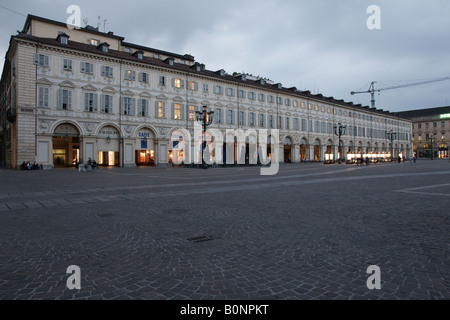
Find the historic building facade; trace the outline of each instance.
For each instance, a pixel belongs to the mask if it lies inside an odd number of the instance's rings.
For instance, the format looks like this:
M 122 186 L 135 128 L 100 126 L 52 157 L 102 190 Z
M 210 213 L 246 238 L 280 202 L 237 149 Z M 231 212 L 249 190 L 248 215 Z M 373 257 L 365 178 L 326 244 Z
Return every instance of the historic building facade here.
M 450 106 L 445 107 L 431 108 L 400 112 L 399 115 L 413 122 L 412 126 L 413 130 L 413 137 L 412 135 L 414 153 L 418 158 L 449 159 L 450 130 Z
M 223 70 L 209 71 L 191 55 L 182 55 L 149 48 L 126 42 L 124 38 L 111 33 L 103 33 L 94 28 L 68 29 L 66 24 L 30 15 L 21 33 L 11 37 L 0 85 L 0 161 L 2 166 L 17 168 L 25 161 L 35 161 L 47 168 L 72 165 L 78 161 L 96 160 L 100 165 L 123 166 L 148 165 L 166 165 L 170 162 L 173 147 L 172 134 L 181 127 L 194 135 L 195 112 L 205 106 L 214 111 L 214 122 L 210 127 L 225 133 L 226 129 L 279 129 L 279 160 L 283 162 L 322 161 L 330 159 L 347 159 L 360 155 L 385 156 L 412 155 L 412 122 L 389 112 L 291 88 L 285 88 L 279 83 L 243 74 L 229 74 Z M 336 134 L 338 127 L 345 127 L 340 136 Z

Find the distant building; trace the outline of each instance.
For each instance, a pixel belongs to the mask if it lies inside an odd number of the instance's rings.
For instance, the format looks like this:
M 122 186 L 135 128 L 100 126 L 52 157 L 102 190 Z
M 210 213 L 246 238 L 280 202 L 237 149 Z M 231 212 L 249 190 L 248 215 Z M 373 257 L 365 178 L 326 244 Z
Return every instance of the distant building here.
M 94 28 L 68 29 L 65 23 L 29 15 L 22 32 L 11 37 L 0 84 L 0 165 L 10 168 L 17 168 L 25 161 L 36 161 L 46 168 L 72 165 L 80 161 L 86 162 L 90 158 L 105 166 L 168 165 L 172 156 L 175 144 L 171 139 L 180 127 L 193 134 L 195 112 L 205 106 L 214 112 L 214 122 L 210 127 L 225 133 L 225 129 L 279 129 L 280 150 L 267 150 L 269 157 L 271 152 L 278 152 L 280 162 L 323 161 L 330 158 L 345 158 L 352 154 L 412 154 L 411 133 L 411 122 L 392 113 L 305 91 L 285 87 L 268 79 L 239 73 L 232 75 L 223 70 L 209 71 L 190 54 L 178 54 L 126 42 L 124 38 L 111 32 L 103 33 Z M 193 147 L 184 154 L 177 154 L 188 162 L 197 151 Z M 339 124 L 346 127 L 339 140 L 334 130 Z M 388 139 L 388 132 L 397 132 L 395 139 Z
M 450 106 L 415 110 L 399 112 L 398 115 L 412 121 L 413 133 L 412 137 L 414 152 L 418 158 L 423 158 L 444 159 L 449 157 L 450 131 Z

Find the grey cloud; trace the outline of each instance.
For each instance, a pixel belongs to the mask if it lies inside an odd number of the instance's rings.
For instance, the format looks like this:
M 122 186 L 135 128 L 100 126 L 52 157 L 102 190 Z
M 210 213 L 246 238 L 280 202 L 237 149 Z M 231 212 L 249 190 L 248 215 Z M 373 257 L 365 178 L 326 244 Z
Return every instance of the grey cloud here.
M 379 81 L 378 87 L 402 84 L 402 80 L 438 78 L 450 75 L 447 67 L 450 63 L 448 33 L 450 29 L 450 3 L 445 0 L 436 0 L 429 2 L 406 0 L 335 0 L 301 1 L 295 0 L 273 1 L 236 0 L 224 1 L 213 0 L 129 1 L 54 1 L 30 0 L 19 6 L 17 1 L 5 0 L 2 5 L 25 14 L 29 13 L 65 22 L 68 16 L 65 11 L 68 5 L 75 4 L 81 6 L 83 17 L 89 17 L 89 24 L 96 25 L 100 14 L 100 30 L 103 30 L 103 20 L 107 19 L 106 30 L 125 37 L 127 41 L 179 53 L 190 53 L 209 68 L 215 70 L 222 68 L 229 72 L 244 71 L 269 78 L 286 86 L 295 86 L 300 89 L 318 90 L 325 95 L 369 105 L 371 95 L 365 94 L 351 96 L 349 92 L 369 85 L 372 80 Z M 377 98 L 377 107 L 394 111 L 416 108 L 440 106 L 450 99 L 449 82 L 443 82 L 383 92 Z M 5 54 L 10 36 L 23 26 L 26 18 L 0 8 L 0 54 Z M 367 30 L 367 6 L 377 4 L 381 9 L 381 30 Z

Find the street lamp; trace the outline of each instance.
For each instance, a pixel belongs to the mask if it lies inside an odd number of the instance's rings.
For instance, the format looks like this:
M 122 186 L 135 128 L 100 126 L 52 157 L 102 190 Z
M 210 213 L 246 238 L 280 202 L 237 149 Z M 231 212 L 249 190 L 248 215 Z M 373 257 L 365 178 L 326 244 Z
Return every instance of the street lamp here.
M 393 160 L 393 140 L 397 138 L 396 137 L 397 133 L 393 132 L 393 130 L 389 130 L 391 131 L 387 132 L 387 137 L 391 142 L 391 163 Z
M 429 137 L 426 139 L 430 141 L 431 148 L 430 146 L 431 152 L 431 158 L 429 159 L 433 160 L 434 155 L 433 150 L 433 143 L 437 141 L 432 137 Z
M 202 122 L 203 133 L 202 138 L 202 167 L 203 169 L 207 169 L 207 165 L 204 159 L 204 150 L 206 146 L 206 137 L 205 137 L 207 125 L 208 127 L 213 121 L 213 117 L 214 111 L 208 111 L 208 107 L 207 106 L 203 106 L 203 111 L 196 111 L 196 120 Z
M 338 155 L 339 153 L 338 160 L 339 165 L 341 162 L 341 155 L 342 157 L 341 150 L 341 136 L 345 134 L 346 126 L 341 125 L 341 123 L 336 124 L 338 125 L 334 125 L 334 131 L 336 135 L 337 135 L 339 140 L 338 145 Z

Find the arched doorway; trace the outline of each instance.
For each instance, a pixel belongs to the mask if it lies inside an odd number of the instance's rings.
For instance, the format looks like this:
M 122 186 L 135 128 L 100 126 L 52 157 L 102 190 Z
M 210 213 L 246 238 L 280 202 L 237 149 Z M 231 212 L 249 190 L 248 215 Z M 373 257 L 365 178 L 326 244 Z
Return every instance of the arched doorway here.
M 362 147 L 362 143 L 363 142 L 359 141 L 357 147 L 357 154 L 361 154 L 363 152 Z
M 324 162 L 327 163 L 334 163 L 335 159 L 334 158 L 334 152 L 332 146 L 332 141 L 330 140 L 328 140 L 326 146 L 326 150 L 324 156 Z
M 290 137 L 286 137 L 284 140 L 284 162 L 287 163 L 291 163 L 292 159 L 291 157 L 292 153 L 292 140 Z
M 300 161 L 302 162 L 306 161 L 307 157 L 307 142 L 305 138 L 302 138 L 300 144 Z
M 245 158 L 246 164 L 257 164 L 258 162 L 258 158 L 257 149 L 258 151 L 257 137 L 253 134 L 246 137 L 246 156 Z
M 80 162 L 80 133 L 77 127 L 72 124 L 68 123 L 63 123 L 56 127 L 53 133 L 53 165 L 56 167 L 61 167 L 74 166 L 76 162 Z
M 354 154 L 354 148 L 353 141 L 349 141 L 348 152 L 348 154 Z
M 228 165 L 232 165 L 236 163 L 237 161 L 237 138 L 234 134 L 230 133 L 226 133 L 226 135 L 224 141 L 222 154 L 223 158 L 223 163 L 227 164 Z
M 155 166 L 155 134 L 151 129 L 147 128 L 143 128 L 138 131 L 136 145 L 135 150 L 135 160 L 137 166 Z
M 317 162 L 321 160 L 320 150 L 321 144 L 319 139 L 316 139 L 314 142 L 314 162 L 315 160 Z
M 339 143 L 338 141 L 338 148 L 337 159 L 340 161 L 345 160 L 344 149 L 345 148 L 344 143 L 341 139 Z
M 106 125 L 99 130 L 97 148 L 97 161 L 99 165 L 106 166 L 120 166 L 120 135 L 119 130 L 115 127 L 111 125 Z

